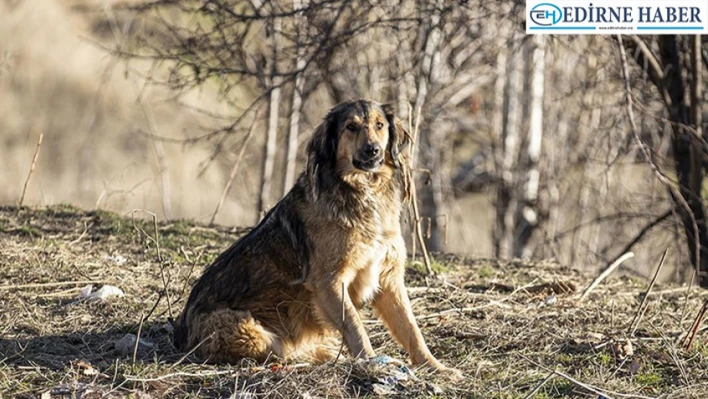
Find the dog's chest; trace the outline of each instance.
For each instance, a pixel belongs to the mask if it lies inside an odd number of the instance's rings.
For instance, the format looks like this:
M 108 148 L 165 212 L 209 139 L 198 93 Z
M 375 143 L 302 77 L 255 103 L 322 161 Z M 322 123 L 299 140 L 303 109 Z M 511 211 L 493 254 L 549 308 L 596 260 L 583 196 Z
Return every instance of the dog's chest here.
M 379 289 L 379 284 L 383 263 L 389 250 L 391 250 L 391 245 L 383 240 L 379 237 L 369 243 L 365 243 L 356 249 L 357 254 L 355 275 L 349 287 L 349 294 L 355 304 L 359 307 L 373 299 Z

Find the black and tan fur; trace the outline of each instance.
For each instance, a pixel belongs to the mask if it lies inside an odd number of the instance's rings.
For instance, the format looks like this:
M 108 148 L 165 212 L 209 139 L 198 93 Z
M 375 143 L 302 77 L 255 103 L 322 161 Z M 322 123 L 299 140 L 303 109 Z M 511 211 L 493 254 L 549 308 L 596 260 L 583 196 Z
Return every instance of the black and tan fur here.
M 367 358 L 376 356 L 357 310 L 369 302 L 396 339 L 408 352 L 413 364 L 429 366 L 441 370 L 446 369 L 428 350 L 414 317 L 404 284 L 404 265 L 406 251 L 400 225 L 400 217 L 410 178 L 405 149 L 410 137 L 389 106 L 365 100 L 340 103 L 330 111 L 315 132 L 307 148 L 308 160 L 306 169 L 290 192 L 268 213 L 258 226 L 220 255 L 197 282 L 176 325 L 175 340 L 178 347 L 187 350 L 195 347 L 198 355 L 212 362 L 233 362 L 245 357 L 263 360 L 272 354 L 285 358 L 307 356 L 323 362 L 334 354 L 330 332 L 340 332 L 352 356 Z

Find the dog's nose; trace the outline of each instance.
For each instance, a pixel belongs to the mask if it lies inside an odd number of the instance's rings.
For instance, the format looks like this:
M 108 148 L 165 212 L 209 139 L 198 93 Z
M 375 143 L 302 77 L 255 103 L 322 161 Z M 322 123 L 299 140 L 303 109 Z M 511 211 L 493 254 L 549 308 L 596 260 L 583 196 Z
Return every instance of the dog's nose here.
M 363 146 L 363 151 L 366 156 L 371 157 L 377 156 L 380 152 L 380 146 L 377 144 L 367 144 Z

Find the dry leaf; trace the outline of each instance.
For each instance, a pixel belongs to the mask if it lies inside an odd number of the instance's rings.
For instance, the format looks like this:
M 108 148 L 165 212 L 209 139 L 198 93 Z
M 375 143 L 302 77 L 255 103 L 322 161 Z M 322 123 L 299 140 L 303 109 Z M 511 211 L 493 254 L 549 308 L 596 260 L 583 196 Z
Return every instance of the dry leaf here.
M 76 360 L 72 362 L 72 365 L 77 368 L 80 369 L 83 375 L 95 375 L 99 373 L 97 369 L 95 368 L 89 363 L 83 360 Z
M 623 340 L 619 340 L 615 342 L 612 346 L 614 352 L 616 356 L 620 359 L 624 359 L 630 357 L 634 354 L 634 351 L 632 343 L 628 338 Z

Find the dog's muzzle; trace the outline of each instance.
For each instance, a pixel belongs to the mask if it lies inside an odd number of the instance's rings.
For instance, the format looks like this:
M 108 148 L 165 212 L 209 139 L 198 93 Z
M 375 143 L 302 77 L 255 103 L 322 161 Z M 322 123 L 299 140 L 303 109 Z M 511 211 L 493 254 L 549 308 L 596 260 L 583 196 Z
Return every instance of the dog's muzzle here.
M 383 163 L 384 159 L 381 148 L 378 144 L 365 144 L 359 151 L 353 160 L 353 165 L 358 169 L 366 171 L 377 171 Z
M 384 161 L 384 157 L 380 156 L 365 160 L 361 160 L 354 157 L 353 163 L 354 167 L 360 170 L 374 172 L 380 168 Z

